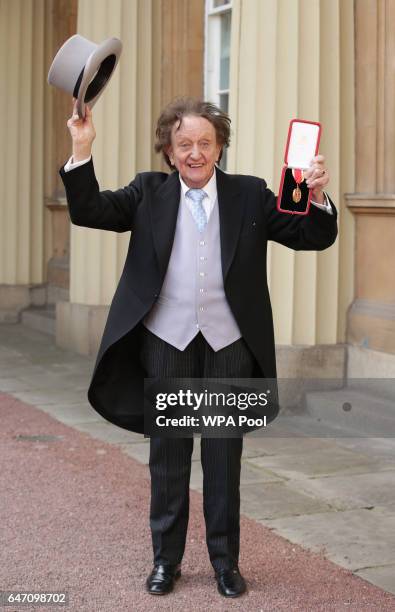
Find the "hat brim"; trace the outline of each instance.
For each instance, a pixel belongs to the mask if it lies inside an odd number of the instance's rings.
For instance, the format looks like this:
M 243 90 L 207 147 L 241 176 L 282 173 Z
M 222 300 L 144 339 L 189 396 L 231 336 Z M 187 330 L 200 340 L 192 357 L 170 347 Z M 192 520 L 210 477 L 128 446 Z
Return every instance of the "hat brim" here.
M 73 95 L 77 100 L 77 111 L 80 118 L 84 118 L 86 113 L 85 106 L 87 103 L 91 109 L 106 87 L 118 63 L 122 49 L 122 44 L 120 40 L 116 38 L 111 38 L 104 41 L 98 47 L 88 58 L 84 68 L 76 84 Z

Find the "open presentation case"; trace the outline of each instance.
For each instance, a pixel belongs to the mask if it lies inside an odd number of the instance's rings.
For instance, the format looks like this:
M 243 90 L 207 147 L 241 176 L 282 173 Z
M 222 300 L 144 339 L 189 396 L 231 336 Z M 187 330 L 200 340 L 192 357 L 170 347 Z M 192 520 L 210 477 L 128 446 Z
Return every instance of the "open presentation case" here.
M 277 200 L 277 209 L 282 213 L 305 215 L 309 212 L 311 196 L 311 191 L 307 186 L 304 177 L 303 171 L 309 168 L 311 160 L 318 153 L 319 143 L 321 135 L 321 124 L 317 122 L 313 122 L 299 119 L 294 119 L 290 122 L 284 159 L 285 164 L 282 169 L 280 185 Z

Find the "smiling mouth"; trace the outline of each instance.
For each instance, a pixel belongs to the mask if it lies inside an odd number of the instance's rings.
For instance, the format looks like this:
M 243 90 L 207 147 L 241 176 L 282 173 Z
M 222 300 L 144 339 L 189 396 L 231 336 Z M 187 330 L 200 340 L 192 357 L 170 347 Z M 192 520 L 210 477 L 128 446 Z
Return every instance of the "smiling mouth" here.
M 203 167 L 203 164 L 189 164 L 187 165 L 191 168 L 199 168 Z

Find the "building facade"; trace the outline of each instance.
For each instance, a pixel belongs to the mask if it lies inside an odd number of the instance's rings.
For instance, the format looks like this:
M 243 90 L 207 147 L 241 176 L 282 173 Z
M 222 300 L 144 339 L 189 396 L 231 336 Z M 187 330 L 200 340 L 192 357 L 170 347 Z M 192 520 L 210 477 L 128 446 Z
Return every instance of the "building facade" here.
M 108 88 L 93 110 L 97 134 L 93 153 L 96 172 L 101 189 L 114 189 L 129 182 L 139 171 L 164 168 L 161 159 L 153 151 L 155 123 L 161 108 L 176 95 L 203 95 L 229 112 L 232 120 L 232 142 L 220 164 L 226 171 L 263 176 L 273 191 L 278 190 L 289 120 L 296 117 L 323 122 L 320 150 L 325 156 L 331 178 L 328 190 L 339 211 L 339 238 L 326 252 L 297 252 L 270 243 L 268 260 L 270 289 L 275 326 L 279 375 L 292 377 L 395 376 L 395 274 L 391 259 L 395 228 L 395 30 L 395 0 L 101 0 L 0 0 L 0 75 L 7 88 L 1 98 L 0 126 L 6 143 L 4 163 L 0 165 L 0 321 L 20 321 L 52 334 L 58 345 L 86 354 L 95 354 L 126 255 L 130 235 L 71 226 L 58 169 L 69 158 L 71 145 L 66 123 L 73 105 L 67 95 L 46 85 L 46 75 L 56 51 L 67 38 L 77 32 L 96 42 L 115 35 L 124 42 L 121 60 Z

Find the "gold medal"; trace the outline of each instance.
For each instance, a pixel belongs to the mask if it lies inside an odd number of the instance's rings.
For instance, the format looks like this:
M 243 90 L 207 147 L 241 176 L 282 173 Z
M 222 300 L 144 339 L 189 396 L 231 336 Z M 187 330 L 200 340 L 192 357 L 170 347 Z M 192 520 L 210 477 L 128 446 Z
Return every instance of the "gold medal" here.
M 292 198 L 295 203 L 299 203 L 301 199 L 302 195 L 302 193 L 298 185 L 293 191 L 292 196 Z
M 292 198 L 294 203 L 299 203 L 302 197 L 302 193 L 300 188 L 299 185 L 304 181 L 304 177 L 303 170 L 294 168 L 293 170 L 292 168 L 292 174 L 296 183 L 297 186 L 293 190 L 292 194 Z

